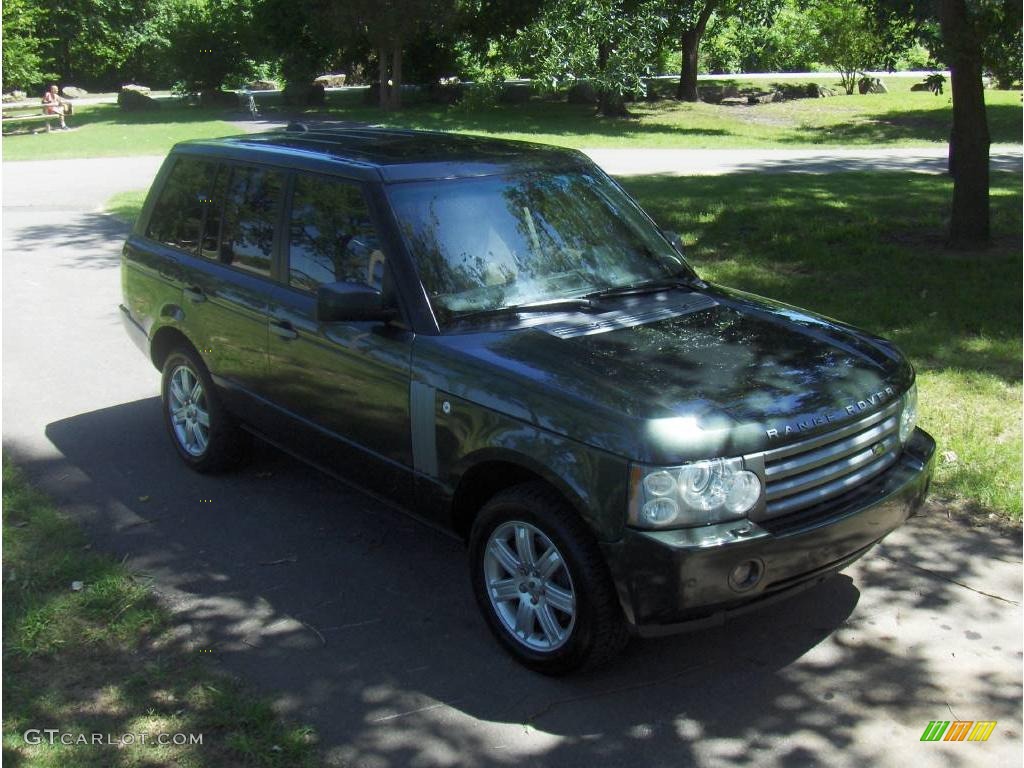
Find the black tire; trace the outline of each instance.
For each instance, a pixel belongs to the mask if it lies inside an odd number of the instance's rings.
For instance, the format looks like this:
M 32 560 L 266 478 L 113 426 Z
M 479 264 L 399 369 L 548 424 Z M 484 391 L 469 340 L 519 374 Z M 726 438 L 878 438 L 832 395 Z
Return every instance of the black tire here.
M 551 676 L 563 675 L 585 667 L 596 667 L 609 661 L 621 652 L 629 640 L 629 634 L 609 571 L 591 531 L 559 494 L 544 483 L 534 482 L 513 487 L 498 493 L 487 502 L 474 521 L 470 536 L 470 571 L 475 597 L 489 627 L 504 648 L 521 663 L 538 672 Z M 500 539 L 504 531 L 514 530 L 517 542 L 520 531 L 513 523 L 525 523 L 541 536 L 531 542 L 543 541 L 545 536 L 556 549 L 565 568 L 555 575 L 565 579 L 575 594 L 575 614 L 557 612 L 559 628 L 566 633 L 558 646 L 550 650 L 530 646 L 530 636 L 518 637 L 514 628 L 507 625 L 510 617 L 503 618 L 496 603 L 503 603 L 508 611 L 528 600 L 534 605 L 547 600 L 542 586 L 538 594 L 523 592 L 524 585 L 521 580 L 518 586 L 521 596 L 492 600 L 488 572 L 489 567 L 493 578 L 495 558 L 485 558 L 493 535 Z M 531 632 L 536 630 L 536 643 L 549 642 L 540 634 L 546 634 L 542 621 L 530 619 Z M 529 575 L 517 577 L 525 581 Z M 501 566 L 508 574 L 511 569 Z
M 236 424 L 234 419 L 223 406 L 205 364 L 194 350 L 188 347 L 181 347 L 171 352 L 164 362 L 161 390 L 163 420 L 176 451 L 187 466 L 200 473 L 211 473 L 223 471 L 237 466 L 246 454 L 249 438 Z M 179 429 L 183 426 L 172 418 L 172 399 L 177 397 L 172 391 L 172 380 L 181 369 L 187 370 L 202 389 L 195 404 L 201 413 L 204 408 L 208 418 L 205 446 L 200 447 L 194 439 L 188 446 Z

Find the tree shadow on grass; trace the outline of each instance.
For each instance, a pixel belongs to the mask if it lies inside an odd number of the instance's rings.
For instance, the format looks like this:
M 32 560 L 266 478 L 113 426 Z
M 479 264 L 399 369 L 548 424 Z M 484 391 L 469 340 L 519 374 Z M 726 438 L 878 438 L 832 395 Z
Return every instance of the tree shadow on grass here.
M 942 246 L 952 185 L 946 177 L 899 173 L 847 173 L 830 175 L 750 174 L 691 178 L 656 176 L 627 178 L 623 183 L 666 229 L 681 231 L 693 245 L 688 255 L 695 267 L 709 279 L 810 309 L 893 339 L 925 369 L 957 368 L 992 373 L 1007 382 L 1020 382 L 1021 300 L 1021 195 L 1019 174 L 993 174 L 993 247 L 974 253 L 952 252 Z
M 794 128 L 792 137 L 780 139 L 783 143 L 802 144 L 857 145 L 886 144 L 906 140 L 948 142 L 952 118 L 951 107 L 948 103 L 942 109 L 905 109 L 893 110 L 853 122 L 821 126 L 803 126 Z M 995 143 L 1019 143 L 1024 125 L 1021 108 L 1017 105 L 1003 104 L 990 104 L 986 106 L 991 141 Z

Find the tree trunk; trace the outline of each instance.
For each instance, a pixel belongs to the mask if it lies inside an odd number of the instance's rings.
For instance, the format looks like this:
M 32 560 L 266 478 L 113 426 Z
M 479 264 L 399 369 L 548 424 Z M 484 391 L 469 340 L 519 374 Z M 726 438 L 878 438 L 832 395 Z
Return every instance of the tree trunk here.
M 986 245 L 990 237 L 989 173 L 989 149 L 990 141 L 985 108 L 981 50 L 978 33 L 969 19 L 965 0 L 942 0 L 940 6 L 940 26 L 950 65 L 953 108 L 953 120 L 949 150 L 949 170 L 954 182 L 949 238 L 949 245 L 954 248 L 966 249 Z
M 389 79 L 389 58 L 387 48 L 381 47 L 378 52 L 379 62 L 379 105 L 382 110 L 388 110 L 390 106 Z
M 623 95 L 610 89 L 605 85 L 600 85 L 598 89 L 598 113 L 607 117 L 625 117 L 629 115 Z M 598 47 L 598 53 L 597 66 L 603 83 L 605 80 L 604 76 L 610 54 L 611 46 L 609 42 L 599 42 Z
M 681 60 L 680 78 L 677 88 L 677 98 L 682 101 L 695 102 L 700 100 L 697 84 L 699 59 L 699 45 L 710 17 L 718 4 L 718 0 L 708 0 L 704 5 L 695 25 L 682 31 L 680 38 Z
M 395 43 L 393 51 L 392 68 L 392 80 L 391 109 L 401 109 L 401 103 L 402 63 L 402 46 L 400 41 Z

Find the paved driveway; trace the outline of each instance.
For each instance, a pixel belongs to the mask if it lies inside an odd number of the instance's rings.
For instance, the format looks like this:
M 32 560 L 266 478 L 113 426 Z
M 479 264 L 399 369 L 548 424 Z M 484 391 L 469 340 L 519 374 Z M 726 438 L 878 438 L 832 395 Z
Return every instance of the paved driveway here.
M 701 633 L 635 644 L 616 665 L 594 673 L 560 681 L 538 677 L 512 664 L 491 639 L 473 604 L 460 545 L 381 504 L 266 448 L 242 472 L 221 478 L 200 477 L 182 469 L 161 429 L 155 372 L 128 342 L 119 325 L 118 255 L 125 228 L 95 210 L 112 191 L 146 185 L 157 164 L 148 159 L 5 164 L 3 171 L 3 446 L 86 526 L 94 542 L 148 574 L 178 613 L 178 639 L 185 648 L 216 648 L 216 663 L 249 679 L 287 715 L 316 725 L 330 764 L 370 766 L 480 765 L 601 766 L 1020 765 L 1021 755 L 1021 538 L 947 524 L 940 512 L 913 521 L 846 573 L 766 613 Z M 999 720 L 989 743 L 920 743 L 928 720 Z

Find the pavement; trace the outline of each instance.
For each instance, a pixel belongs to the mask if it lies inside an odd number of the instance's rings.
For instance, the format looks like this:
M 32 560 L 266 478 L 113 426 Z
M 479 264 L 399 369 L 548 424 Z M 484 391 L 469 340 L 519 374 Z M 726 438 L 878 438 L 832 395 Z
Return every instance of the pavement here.
M 94 543 L 148 576 L 176 615 L 175 641 L 185 650 L 214 649 L 211 663 L 246 679 L 286 716 L 315 726 L 327 765 L 385 768 L 405 766 L 777 766 L 1019 766 L 1022 758 L 1022 576 L 1020 532 L 952 524 L 938 507 L 912 520 L 845 573 L 766 612 L 751 614 L 724 627 L 633 644 L 615 665 L 569 679 L 544 679 L 517 666 L 494 643 L 473 603 L 462 546 L 379 502 L 263 446 L 249 466 L 232 475 L 203 478 L 180 464 L 161 426 L 157 373 L 129 342 L 120 326 L 118 259 L 126 228 L 97 210 L 114 191 L 148 186 L 159 162 L 152 158 L 6 163 L 3 167 L 3 448 L 84 527 Z M 998 725 L 986 743 L 922 743 L 919 738 L 930 720 L 997 720 Z

